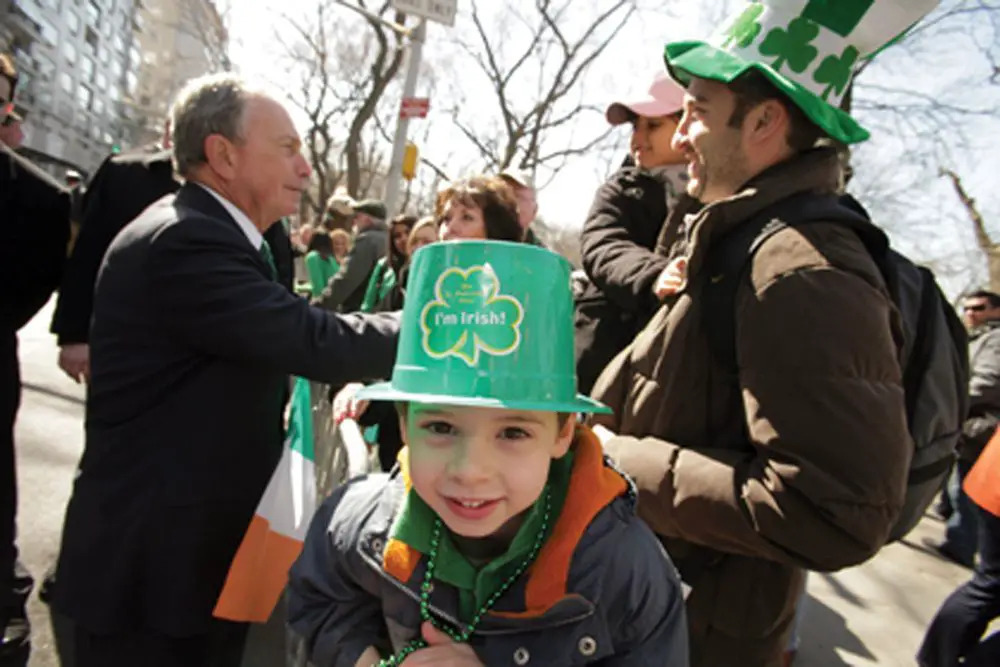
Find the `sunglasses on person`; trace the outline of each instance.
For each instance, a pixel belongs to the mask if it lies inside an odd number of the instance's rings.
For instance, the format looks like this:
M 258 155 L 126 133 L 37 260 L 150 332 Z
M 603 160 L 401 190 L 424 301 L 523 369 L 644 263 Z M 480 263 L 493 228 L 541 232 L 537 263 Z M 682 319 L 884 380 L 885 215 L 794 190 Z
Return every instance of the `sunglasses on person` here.
M 962 306 L 962 310 L 965 312 L 981 312 L 986 310 L 987 306 L 986 304 L 980 303 L 978 304 L 967 304 Z

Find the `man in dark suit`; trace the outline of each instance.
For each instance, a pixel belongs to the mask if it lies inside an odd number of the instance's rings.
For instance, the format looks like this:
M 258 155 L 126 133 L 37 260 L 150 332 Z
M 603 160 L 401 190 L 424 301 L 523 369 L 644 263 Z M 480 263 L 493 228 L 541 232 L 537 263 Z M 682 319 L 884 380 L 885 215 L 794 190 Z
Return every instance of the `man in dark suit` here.
M 186 181 L 174 196 L 163 197 L 117 235 L 106 254 L 97 281 L 90 338 L 91 372 L 86 421 L 86 443 L 65 523 L 53 606 L 76 621 L 75 666 L 239 666 L 246 626 L 213 619 L 211 613 L 230 564 L 282 450 L 280 416 L 287 374 L 293 373 L 330 383 L 370 376 L 372 359 L 385 361 L 377 372 L 390 372 L 399 320 L 390 316 L 340 316 L 310 306 L 277 283 L 272 251 L 260 232 L 297 209 L 310 172 L 290 117 L 280 104 L 227 74 L 192 80 L 180 94 L 172 111 L 174 165 Z
M 176 192 L 181 184 L 172 171 L 170 130 L 167 124 L 160 142 L 106 158 L 95 174 L 87 191 L 82 225 L 62 282 L 51 328 L 57 336 L 60 349 L 58 363 L 61 369 L 77 382 L 89 379 L 89 330 L 93 307 L 93 290 L 101 262 L 114 237 L 148 206 L 165 195 Z M 292 289 L 292 251 L 286 230 L 280 223 L 272 226 L 264 233 L 274 252 L 281 283 Z
M 17 557 L 15 519 L 17 496 L 14 441 L 14 425 L 19 405 L 21 388 L 17 352 L 17 332 L 46 302 L 58 284 L 64 262 L 69 233 L 69 193 L 45 173 L 14 152 L 23 137 L 12 102 L 17 79 L 12 59 L 0 53 L 0 282 L 5 293 L 0 300 L 0 665 L 7 667 L 26 664 L 29 650 L 29 628 L 24 604 L 33 584 L 31 577 L 19 567 L 15 575 Z

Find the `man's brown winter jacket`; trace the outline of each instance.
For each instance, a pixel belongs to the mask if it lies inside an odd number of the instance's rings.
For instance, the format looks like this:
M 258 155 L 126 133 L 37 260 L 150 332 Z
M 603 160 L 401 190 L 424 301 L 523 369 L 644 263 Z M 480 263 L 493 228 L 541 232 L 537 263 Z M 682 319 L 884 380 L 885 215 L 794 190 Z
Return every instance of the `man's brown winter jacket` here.
M 670 553 L 693 588 L 687 604 L 694 667 L 775 666 L 786 643 L 805 569 L 835 570 L 865 561 L 883 545 L 903 499 L 911 448 L 906 423 L 898 350 L 902 329 L 877 266 L 854 232 L 834 223 L 814 223 L 774 233 L 754 255 L 748 280 L 736 294 L 737 377 L 730 375 L 715 361 L 704 330 L 700 273 L 712 241 L 794 193 L 837 191 L 840 173 L 835 152 L 818 148 L 765 171 L 732 197 L 710 205 L 685 220 L 688 237 L 688 277 L 684 289 L 664 305 L 638 337 L 603 373 L 592 394 L 612 407 L 616 416 L 606 423 L 619 436 L 607 442 L 607 450 L 636 481 L 640 491 L 639 513 L 664 540 Z

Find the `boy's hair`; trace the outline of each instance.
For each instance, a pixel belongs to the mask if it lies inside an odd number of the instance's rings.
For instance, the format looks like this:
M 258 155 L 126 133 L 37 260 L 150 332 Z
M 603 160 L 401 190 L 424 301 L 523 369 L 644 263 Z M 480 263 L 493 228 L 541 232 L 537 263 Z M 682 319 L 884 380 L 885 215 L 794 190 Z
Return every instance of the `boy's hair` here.
M 773 99 L 781 103 L 789 118 L 789 127 L 786 140 L 791 149 L 796 152 L 802 152 L 815 146 L 818 141 L 826 136 L 824 132 L 806 116 L 804 112 L 784 95 L 759 71 L 751 69 L 738 77 L 727 86 L 735 94 L 735 105 L 728 121 L 729 127 L 740 129 L 748 113 L 755 107 L 766 100 Z
M 8 54 L 4 53 L 0 53 L 0 76 L 8 80 L 10 87 L 10 99 L 4 102 L 12 102 L 15 96 L 15 91 L 19 77 L 12 57 Z
M 405 420 L 407 417 L 407 408 L 410 402 L 404 401 L 398 401 L 394 403 L 397 413 Z M 558 427 L 561 431 L 573 413 L 562 412 L 557 412 L 556 414 Z
M 435 205 L 435 216 L 440 222 L 446 205 L 453 200 L 468 206 L 478 208 L 482 211 L 487 238 L 493 240 L 523 242 L 524 232 L 519 223 L 517 210 L 518 204 L 512 188 L 503 178 L 492 176 L 476 176 L 467 179 L 451 183 L 438 193 Z

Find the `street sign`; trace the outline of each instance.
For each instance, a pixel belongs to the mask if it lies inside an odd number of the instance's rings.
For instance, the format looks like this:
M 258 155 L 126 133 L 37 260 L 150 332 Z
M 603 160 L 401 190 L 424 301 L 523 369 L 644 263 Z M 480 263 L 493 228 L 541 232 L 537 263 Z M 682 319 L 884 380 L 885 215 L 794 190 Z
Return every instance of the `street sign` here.
M 403 98 L 401 102 L 400 113 L 400 118 L 425 118 L 429 110 L 429 98 Z
M 398 11 L 422 17 L 426 19 L 450 26 L 454 26 L 458 0 L 391 0 L 391 6 Z

